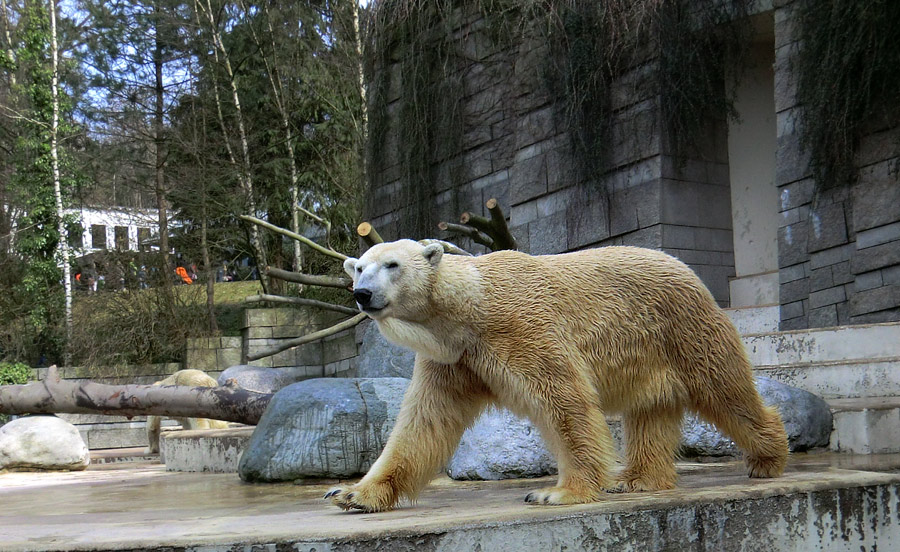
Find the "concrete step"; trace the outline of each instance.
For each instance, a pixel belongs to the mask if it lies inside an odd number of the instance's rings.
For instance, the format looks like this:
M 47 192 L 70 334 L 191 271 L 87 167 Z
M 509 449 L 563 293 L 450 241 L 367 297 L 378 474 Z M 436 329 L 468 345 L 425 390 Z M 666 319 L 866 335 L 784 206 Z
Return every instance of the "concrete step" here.
M 861 454 L 900 453 L 900 396 L 887 397 L 844 399 L 833 399 L 828 401 L 834 416 L 834 426 L 829 449 L 835 452 Z
M 4 474 L 0 492 L 0 549 L 7 552 L 75 550 L 111 551 L 176 549 L 212 552 L 240 550 L 353 551 L 390 550 L 457 551 L 674 550 L 685 552 L 898 550 L 900 523 L 896 507 L 900 491 L 897 457 L 874 468 L 868 456 L 861 465 L 845 465 L 844 454 L 794 455 L 783 478 L 748 479 L 742 462 L 679 465 L 680 480 L 675 490 L 640 493 L 604 494 L 596 504 L 550 507 L 525 504 L 522 498 L 531 491 L 554 484 L 556 478 L 461 483 L 438 477 L 411 503 L 405 502 L 393 512 L 343 514 L 322 497 L 334 483 L 248 485 L 232 474 L 169 473 L 160 466 L 129 464 L 92 467 L 82 472 Z M 839 465 L 828 462 L 839 455 Z
M 250 426 L 222 429 L 167 432 L 161 436 L 160 448 L 162 457 L 168 471 L 222 473 L 237 473 L 240 457 L 246 447 L 255 428 Z
M 803 389 L 826 399 L 863 398 L 869 397 L 900 396 L 900 357 L 893 358 L 848 360 L 812 363 L 802 363 L 771 366 L 755 366 L 755 374 L 772 378 L 791 386 Z
M 777 332 L 779 328 L 780 312 L 780 307 L 777 303 L 769 305 L 740 307 L 728 308 L 724 309 L 731 319 L 738 331 L 741 335 L 767 333 L 770 332 Z
M 148 446 L 145 421 L 123 421 L 119 422 L 75 424 L 89 450 L 108 449 L 116 449 Z M 181 427 L 176 421 L 164 419 L 160 426 L 166 430 L 177 429 Z
M 756 367 L 825 363 L 838 361 L 884 359 L 900 357 L 900 323 L 888 323 L 812 329 L 744 335 L 743 340 L 751 361 Z
M 148 453 L 146 447 L 133 447 L 129 448 L 123 448 L 96 450 L 91 451 L 90 455 L 91 461 L 91 465 L 100 465 L 130 463 L 153 463 L 158 464 L 161 462 L 159 454 L 154 454 Z

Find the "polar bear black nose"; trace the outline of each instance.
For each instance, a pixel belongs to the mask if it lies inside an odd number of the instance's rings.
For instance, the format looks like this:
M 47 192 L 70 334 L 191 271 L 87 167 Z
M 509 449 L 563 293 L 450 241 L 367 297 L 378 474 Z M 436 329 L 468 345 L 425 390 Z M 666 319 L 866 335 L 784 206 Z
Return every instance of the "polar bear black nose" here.
M 372 296 L 372 292 L 367 289 L 363 288 L 361 289 L 354 290 L 353 296 L 355 300 L 360 306 L 364 307 L 368 306 L 371 300 Z

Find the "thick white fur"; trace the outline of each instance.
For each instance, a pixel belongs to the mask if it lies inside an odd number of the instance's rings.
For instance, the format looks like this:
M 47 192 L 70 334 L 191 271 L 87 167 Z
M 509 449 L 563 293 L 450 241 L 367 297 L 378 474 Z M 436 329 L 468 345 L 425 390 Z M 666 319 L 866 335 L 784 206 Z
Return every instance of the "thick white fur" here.
M 605 490 L 636 491 L 672 488 L 675 483 L 674 459 L 684 410 L 694 411 L 719 427 L 743 448 L 751 477 L 780 476 L 787 460 L 787 440 L 779 414 L 763 405 L 753 383 L 750 365 L 735 328 L 694 273 L 680 261 L 661 252 L 631 247 L 609 247 L 561 255 L 534 257 L 515 252 L 499 252 L 479 257 L 446 256 L 439 247 L 404 240 L 374 246 L 359 259 L 348 259 L 343 266 L 354 280 L 354 288 L 372 293 L 367 312 L 387 339 L 417 352 L 415 369 L 398 420 L 382 455 L 358 484 L 327 494 L 340 508 L 379 511 L 392 508 L 403 495 L 412 499 L 448 460 L 465 429 L 488 404 L 498 404 L 534 421 L 559 462 L 558 485 L 528 494 L 528 502 L 562 504 L 597 501 Z M 625 470 L 616 480 L 610 474 L 615 457 L 605 412 L 623 412 L 627 441 Z
M 174 385 L 196 387 L 216 387 L 218 384 L 216 380 L 200 370 L 192 369 L 178 371 L 164 379 L 153 384 L 159 386 L 165 386 Z M 179 418 L 174 418 L 185 430 L 204 429 L 224 429 L 228 427 L 227 422 L 202 418 Z M 146 429 L 149 446 L 147 450 L 151 453 L 159 453 L 159 449 L 162 417 L 152 415 L 147 417 Z

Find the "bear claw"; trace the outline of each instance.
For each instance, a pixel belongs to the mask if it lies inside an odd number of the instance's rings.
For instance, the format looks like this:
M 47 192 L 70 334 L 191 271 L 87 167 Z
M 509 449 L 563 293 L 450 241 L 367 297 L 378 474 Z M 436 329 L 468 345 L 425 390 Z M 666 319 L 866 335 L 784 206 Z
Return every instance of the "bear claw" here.
M 330 498 L 334 496 L 340 492 L 341 490 L 340 488 L 336 488 L 329 491 L 325 494 L 323 498 L 326 499 Z

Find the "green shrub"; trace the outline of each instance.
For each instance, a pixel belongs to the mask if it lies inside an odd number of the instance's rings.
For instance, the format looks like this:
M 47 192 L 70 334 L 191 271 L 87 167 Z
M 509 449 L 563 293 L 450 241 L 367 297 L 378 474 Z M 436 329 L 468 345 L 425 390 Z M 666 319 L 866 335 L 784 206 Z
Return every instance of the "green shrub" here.
M 27 383 L 31 379 L 33 372 L 29 366 L 23 363 L 0 362 L 0 385 L 11 385 Z M 9 421 L 9 416 L 5 414 L 0 414 L 0 427 Z
M 26 383 L 31 379 L 33 372 L 29 366 L 23 363 L 0 362 L 0 385 L 13 385 Z

